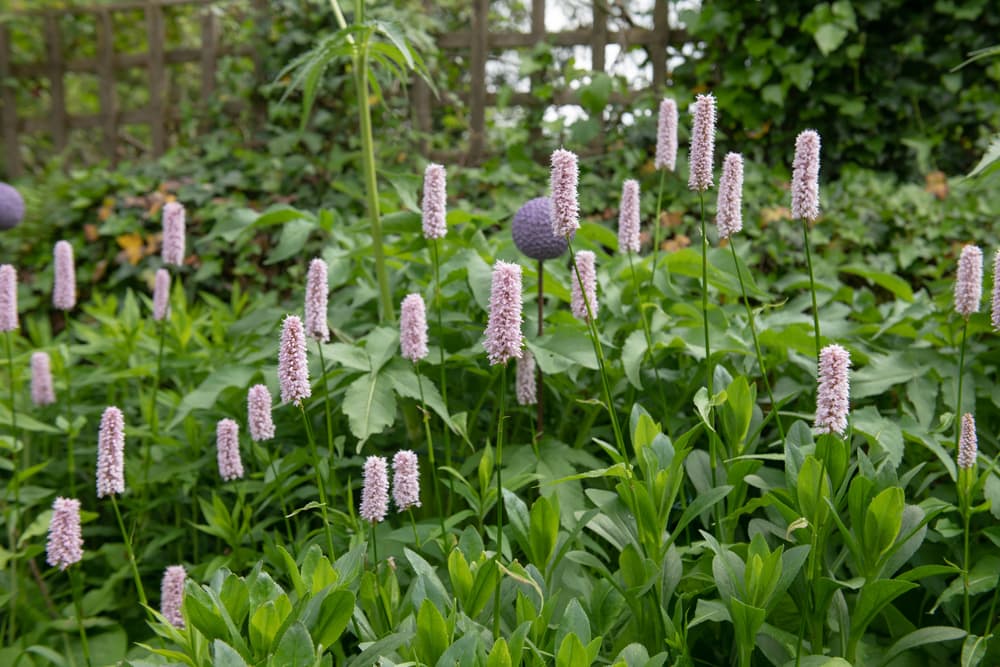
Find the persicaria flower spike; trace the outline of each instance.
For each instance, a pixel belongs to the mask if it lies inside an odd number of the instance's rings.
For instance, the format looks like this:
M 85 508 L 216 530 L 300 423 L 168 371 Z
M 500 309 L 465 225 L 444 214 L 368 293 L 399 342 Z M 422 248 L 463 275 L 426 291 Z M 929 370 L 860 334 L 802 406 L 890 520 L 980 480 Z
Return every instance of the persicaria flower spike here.
M 516 361 L 516 370 L 515 393 L 518 404 L 524 406 L 537 404 L 537 382 L 535 374 L 535 368 L 536 366 L 534 358 L 530 351 L 525 350 L 521 358 Z
M 233 419 L 222 419 L 217 424 L 216 434 L 217 454 L 217 459 L 220 477 L 225 481 L 230 481 L 242 478 L 244 474 L 239 448 L 238 425 Z
M 254 442 L 260 442 L 273 439 L 275 435 L 275 428 L 272 418 L 272 397 L 267 387 L 261 383 L 251 387 L 248 392 L 248 424 L 251 437 Z
M 180 628 L 185 627 L 182 611 L 185 581 L 187 577 L 186 569 L 181 565 L 174 565 L 166 568 L 161 582 L 161 614 L 174 626 Z
M 400 327 L 400 344 L 403 357 L 413 362 L 423 359 L 428 355 L 428 339 L 425 303 L 420 294 L 411 293 L 406 296 L 401 304 Z
M 125 443 L 124 420 L 122 412 L 116 406 L 108 406 L 102 415 L 99 432 L 96 482 L 98 498 L 111 495 L 124 493 L 125 488 L 124 465 L 124 447 Z
M 446 173 L 443 165 L 431 163 L 425 168 L 422 207 L 422 224 L 423 234 L 426 239 L 436 239 L 443 238 L 446 234 Z
M 0 270 L 0 332 L 13 331 L 19 327 L 17 307 L 17 278 L 15 268 L 10 265 L 1 265 Z
M 978 312 L 982 294 L 983 255 L 981 249 L 974 245 L 966 245 L 962 249 L 958 264 L 957 278 L 954 289 L 954 302 L 955 310 L 966 319 L 974 312 Z
M 31 359 L 31 392 L 33 405 L 43 406 L 55 403 L 55 396 L 49 356 L 46 352 L 39 351 L 32 354 Z
M 742 230 L 742 199 L 743 177 L 743 156 L 737 153 L 728 153 L 724 160 L 722 174 L 720 178 L 716 221 L 720 239 L 725 239 Z
M 654 164 L 656 169 L 667 169 L 671 171 L 675 171 L 678 146 L 678 137 L 677 133 L 678 123 L 678 109 L 675 101 L 670 98 L 665 98 L 660 102 L 659 110 L 657 132 L 656 154 Z
M 83 545 L 80 514 L 80 501 L 76 499 L 57 497 L 53 505 L 53 512 L 48 531 L 47 550 L 47 563 L 51 566 L 64 570 L 83 559 Z
M 326 262 L 319 258 L 315 258 L 310 263 L 307 276 L 305 299 L 305 333 L 319 342 L 328 342 L 330 337 L 327 319 L 328 301 L 328 268 Z
M 581 251 L 575 254 L 577 271 L 571 272 L 571 309 L 574 316 L 585 321 L 589 318 L 587 306 L 589 303 L 591 313 L 596 321 L 597 316 L 598 304 L 596 289 L 597 284 L 596 277 L 596 255 L 590 251 Z
M 398 511 L 403 511 L 411 507 L 420 507 L 419 465 L 417 456 L 413 451 L 403 450 L 395 454 L 392 461 L 393 473 L 393 497 Z
M 74 308 L 76 303 L 76 282 L 73 249 L 71 244 L 63 239 L 55 244 L 53 252 L 54 262 L 54 269 L 52 301 L 54 307 L 61 310 L 68 311 Z
M 850 357 L 849 352 L 839 345 L 833 344 L 823 348 L 820 354 L 815 429 L 820 433 L 836 433 L 843 436 L 847 427 L 847 416 L 849 409 L 849 379 Z
M 629 179 L 623 182 L 619 216 L 618 237 L 618 249 L 620 253 L 636 252 L 640 252 L 640 189 L 638 181 Z
M 696 191 L 705 191 L 713 186 L 713 169 L 716 126 L 716 103 L 713 94 L 698 95 L 692 108 L 693 114 L 693 125 L 691 134 L 689 189 Z
M 958 466 L 963 469 L 970 469 L 975 466 L 977 455 L 977 439 L 975 421 L 972 413 L 965 413 L 962 417 L 958 452 L 957 459 Z
M 994 259 L 993 276 L 993 286 L 991 315 L 992 325 L 995 330 L 1000 331 L 1000 248 L 995 253 Z
M 389 499 L 388 493 L 389 489 L 386 458 L 377 456 L 369 456 L 366 460 L 363 470 L 363 486 L 362 497 L 359 514 L 362 519 L 374 523 L 384 520 L 388 511 Z
M 311 387 L 309 381 L 305 337 L 302 323 L 299 317 L 290 314 L 284 319 L 279 352 L 278 372 L 282 403 L 292 402 L 297 406 L 301 405 L 301 401 L 311 395 Z
M 821 144 L 819 134 L 814 130 L 806 130 L 797 135 L 793 164 L 793 173 L 791 187 L 791 194 L 792 198 L 791 211 L 793 219 L 803 219 L 810 222 L 815 221 L 819 216 L 819 188 L 820 152 Z
M 186 214 L 183 205 L 175 201 L 164 204 L 162 212 L 163 233 L 162 244 L 162 259 L 165 264 L 180 266 L 184 264 L 185 246 L 185 218 Z
M 552 222 L 554 235 L 565 238 L 573 235 L 580 226 L 579 221 L 578 186 L 578 167 L 576 154 L 564 149 L 558 149 L 551 154 L 551 167 L 550 182 L 553 211 Z
M 169 314 L 170 284 L 171 280 L 169 272 L 165 269 L 161 268 L 156 271 L 153 296 L 153 317 L 155 321 L 163 321 Z
M 484 347 L 491 365 L 505 364 L 512 358 L 520 358 L 522 354 L 523 337 L 522 332 L 522 271 L 518 264 L 497 260 L 493 268 L 488 323 L 485 332 Z

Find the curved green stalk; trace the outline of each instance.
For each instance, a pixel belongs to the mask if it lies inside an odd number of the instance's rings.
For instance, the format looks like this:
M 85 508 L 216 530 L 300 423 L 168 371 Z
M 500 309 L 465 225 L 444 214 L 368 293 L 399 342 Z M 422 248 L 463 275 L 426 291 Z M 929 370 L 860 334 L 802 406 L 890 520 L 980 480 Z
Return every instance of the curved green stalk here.
M 430 425 L 430 417 L 424 396 L 419 368 L 419 363 L 415 361 L 414 366 L 417 379 L 422 411 L 422 420 L 424 425 L 425 435 L 427 443 L 433 493 L 434 509 L 440 520 L 441 535 L 443 540 L 446 534 L 444 519 L 444 515 L 438 493 L 437 467 L 435 462 L 434 445 Z M 415 535 L 416 530 L 414 526 Z
M 503 578 L 499 570 L 500 562 L 502 556 L 503 534 L 503 498 L 502 494 L 503 436 L 503 424 L 505 417 L 505 401 L 507 361 L 501 366 L 499 404 L 499 416 L 497 424 L 497 452 L 495 465 L 497 484 L 497 498 L 496 502 L 497 512 L 497 549 L 495 558 L 498 569 L 494 595 L 493 631 L 494 642 L 500 636 L 501 585 Z
M 80 584 L 78 577 L 74 575 L 76 568 L 71 566 L 67 573 L 70 580 L 77 622 L 85 663 L 89 667 L 92 663 L 87 636 L 84 625 L 83 619 L 84 615 L 81 601 Z
M 803 218 L 802 221 L 803 236 L 809 276 L 812 302 L 814 326 L 814 331 L 816 354 L 817 360 L 819 359 L 821 350 L 821 337 L 819 321 L 813 266 L 811 255 L 809 232 L 809 222 Z
M 304 405 L 300 404 L 299 406 L 307 433 L 313 459 L 313 463 L 320 500 L 321 518 L 322 518 L 327 544 L 328 552 L 327 556 L 333 560 L 335 553 L 333 543 L 332 534 L 327 516 L 327 499 L 325 486 L 320 469 L 320 461 L 311 423 L 310 422 L 306 413 Z
M 663 387 L 659 380 L 658 367 L 654 364 L 652 345 L 651 329 L 643 308 L 642 293 L 641 293 L 633 261 L 633 254 L 630 250 L 627 254 L 632 276 L 633 286 L 638 304 L 638 308 L 640 316 L 647 347 L 644 357 L 653 370 L 655 378 L 655 382 L 664 414 L 666 413 L 666 401 L 663 391 Z
M 135 584 L 140 601 L 143 606 L 148 606 L 148 602 L 137 566 L 137 563 L 131 543 L 131 540 L 125 528 L 115 495 L 111 494 L 110 498 L 119 527 L 121 531 L 126 550 L 127 556 L 133 575 Z
M 656 214 L 654 221 L 654 237 L 653 256 L 652 271 L 650 279 L 650 285 L 652 286 L 655 279 L 656 271 L 659 257 L 661 241 L 661 211 L 662 197 L 666 172 L 665 170 L 661 170 L 657 199 Z M 669 269 L 667 270 L 667 279 L 668 285 L 670 284 Z

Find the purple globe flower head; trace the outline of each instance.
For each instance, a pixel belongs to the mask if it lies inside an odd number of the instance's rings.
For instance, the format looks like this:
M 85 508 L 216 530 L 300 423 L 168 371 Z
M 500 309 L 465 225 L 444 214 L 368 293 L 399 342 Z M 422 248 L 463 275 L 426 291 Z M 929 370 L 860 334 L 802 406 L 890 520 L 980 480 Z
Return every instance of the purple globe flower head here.
M 530 200 L 523 205 L 514 216 L 512 224 L 513 240 L 518 249 L 527 256 L 537 260 L 555 259 L 567 251 L 568 244 L 565 238 L 553 234 L 552 219 L 552 201 L 550 197 L 539 197 Z
M 25 204 L 23 199 L 19 192 L 13 187 L 6 183 L 0 182 L 0 230 L 10 229 L 16 227 L 22 220 L 25 213 Z

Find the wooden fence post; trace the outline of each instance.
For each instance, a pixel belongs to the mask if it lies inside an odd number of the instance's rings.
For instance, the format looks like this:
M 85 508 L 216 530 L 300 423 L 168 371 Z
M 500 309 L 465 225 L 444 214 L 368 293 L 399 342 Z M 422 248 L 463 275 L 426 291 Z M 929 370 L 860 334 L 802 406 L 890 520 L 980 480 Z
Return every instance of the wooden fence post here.
M 668 0 L 655 0 L 654 7 L 654 37 L 653 42 L 649 48 L 649 52 L 652 63 L 654 89 L 658 94 L 662 94 L 666 83 L 666 63 L 667 59 L 666 48 L 670 41 L 670 30 L 668 12 Z
M 110 13 L 107 9 L 102 9 L 98 15 L 97 30 L 97 71 L 99 79 L 100 120 L 103 131 L 104 151 L 114 167 L 117 163 L 117 129 L 118 116 L 115 89 L 113 25 Z
M 160 157 L 166 150 L 165 106 L 164 101 L 166 86 L 166 75 L 164 63 L 164 46 L 165 36 L 162 7 L 157 0 L 148 0 L 145 10 L 148 44 L 149 97 L 148 118 L 151 130 L 153 157 Z
M 6 24 L 0 22 L 0 104 L 0 129 L 4 146 L 4 163 L 8 177 L 13 180 L 21 176 L 23 167 L 21 162 L 18 132 L 18 122 L 16 106 L 16 96 L 13 88 L 8 82 L 12 75 L 10 64 L 10 43 L 8 30 Z
M 213 9 L 210 5 L 202 12 L 201 31 L 201 96 L 200 105 L 202 117 L 199 123 L 199 128 L 205 133 L 212 125 L 212 121 L 208 116 L 211 100 L 214 94 L 216 85 L 217 53 L 218 45 L 217 22 Z
M 483 153 L 485 145 L 486 68 L 489 35 L 488 26 L 489 0 L 475 0 L 472 23 L 470 53 L 470 74 L 471 78 L 470 105 L 470 136 L 468 161 L 473 164 L 478 162 Z
M 605 67 L 606 51 L 608 28 L 607 26 L 608 18 L 603 0 L 594 0 L 592 6 L 592 30 L 591 37 L 592 65 L 591 69 L 596 72 L 605 72 Z
M 54 12 L 47 12 L 44 17 L 44 33 L 46 42 L 48 59 L 46 73 L 50 83 L 51 108 L 49 113 L 50 129 L 56 151 L 61 151 L 65 148 L 67 141 L 67 120 L 66 115 L 64 74 L 65 70 L 61 34 L 58 21 L 58 15 Z

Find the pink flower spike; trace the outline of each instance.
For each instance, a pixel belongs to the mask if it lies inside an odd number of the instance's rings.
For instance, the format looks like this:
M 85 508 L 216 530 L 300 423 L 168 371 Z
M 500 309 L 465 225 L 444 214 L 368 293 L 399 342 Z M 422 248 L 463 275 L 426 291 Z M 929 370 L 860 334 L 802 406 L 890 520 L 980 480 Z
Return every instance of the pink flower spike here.
M 497 260 L 494 265 L 492 276 L 488 322 L 485 332 L 484 347 L 491 365 L 505 364 L 512 358 L 520 358 L 522 354 L 523 339 L 522 330 L 522 271 L 518 264 Z
M 123 494 L 125 489 L 124 464 L 124 449 L 125 443 L 124 420 L 122 413 L 117 407 L 110 406 L 104 410 L 101 420 L 99 434 L 96 481 L 98 498 L 116 494 Z
M 967 320 L 973 312 L 978 312 L 982 294 L 983 257 L 981 249 L 974 245 L 965 245 L 962 249 L 958 264 L 957 276 L 954 291 L 954 306 L 956 311 Z
M 164 264 L 182 266 L 184 262 L 185 248 L 185 218 L 186 214 L 183 205 L 175 201 L 164 204 L 162 211 L 163 234 L 162 243 L 162 257 Z
M 994 259 L 993 276 L 993 288 L 991 308 L 991 319 L 994 330 L 1000 331 L 1000 248 L 995 253 Z
M 675 171 L 678 146 L 678 137 L 677 133 L 678 123 L 678 109 L 675 101 L 670 98 L 665 98 L 660 102 L 658 119 L 656 153 L 654 165 L 657 170 L 666 168 L 671 171 Z
M 17 307 L 17 276 L 14 267 L 10 265 L 0 265 L 0 332 L 13 331 L 19 327 Z
M 217 454 L 217 459 L 220 477 L 225 481 L 240 479 L 244 476 L 239 447 L 238 425 L 233 419 L 222 419 L 217 424 L 216 434 Z
M 573 315 L 579 319 L 586 321 L 588 317 L 587 304 L 589 303 L 591 313 L 596 321 L 597 316 L 598 304 L 596 289 L 597 285 L 596 276 L 596 255 L 590 251 L 581 251 L 576 254 L 576 266 L 579 273 L 579 279 L 576 271 L 571 271 L 571 308 Z M 586 295 L 586 302 L 583 300 Z
M 431 163 L 425 168 L 422 207 L 422 224 L 423 234 L 426 239 L 436 239 L 443 238 L 446 234 L 446 173 L 443 165 Z
M 636 252 L 640 252 L 640 189 L 638 181 L 629 178 L 623 182 L 619 216 L 618 235 L 618 249 L 620 253 Z
M 404 298 L 401 305 L 400 328 L 400 343 L 403 357 L 415 363 L 428 356 L 428 336 L 425 304 L 420 294 L 412 293 Z
M 329 286 L 328 281 L 328 268 L 326 262 L 318 257 L 310 262 L 306 283 L 305 304 L 305 319 L 304 323 L 306 335 L 322 343 L 328 342 L 330 337 L 327 319 Z
M 696 191 L 705 191 L 713 186 L 714 147 L 716 130 L 716 103 L 713 94 L 698 95 L 692 108 L 693 118 L 693 125 L 691 134 L 689 189 Z
M 248 424 L 251 437 L 254 442 L 260 442 L 273 439 L 275 435 L 275 428 L 272 418 L 272 397 L 267 387 L 261 383 L 250 388 L 248 392 Z
M 386 458 L 377 456 L 369 456 L 366 460 L 363 471 L 363 486 L 362 497 L 359 514 L 362 519 L 374 523 L 383 521 L 388 511 L 389 499 L 388 493 L 389 489 Z
M 46 352 L 39 351 L 32 354 L 31 359 L 31 391 L 33 404 L 37 406 L 43 406 L 55 403 L 55 396 L 49 356 Z
M 529 350 L 524 350 L 521 358 L 516 361 L 516 372 L 515 393 L 518 404 L 524 406 L 537 404 L 537 382 L 535 370 L 535 361 L 533 356 Z
M 80 501 L 76 499 L 57 497 L 53 505 L 53 512 L 48 531 L 47 550 L 47 562 L 50 566 L 65 570 L 70 566 L 82 560 L 83 554 L 83 542 L 81 529 L 80 508 Z
M 279 351 L 278 373 L 282 403 L 292 402 L 298 407 L 304 399 L 311 396 L 311 387 L 309 381 L 305 337 L 302 323 L 299 317 L 289 314 L 284 320 Z
M 820 433 L 836 433 L 843 436 L 847 427 L 847 416 L 849 409 L 849 369 L 851 364 L 849 352 L 839 345 L 833 344 L 823 348 L 820 353 L 815 430 Z
M 792 200 L 791 211 L 793 219 L 803 219 L 809 222 L 815 221 L 819 216 L 819 184 L 820 156 L 821 144 L 819 134 L 814 130 L 805 130 L 797 136 L 794 156 L 791 189 Z
M 962 416 L 957 461 L 959 468 L 966 469 L 970 469 L 975 466 L 977 457 L 977 443 L 976 426 L 974 418 L 971 413 L 966 413 Z
M 161 268 L 156 271 L 153 298 L 153 317 L 155 321 L 161 321 L 168 317 L 170 311 L 169 307 L 171 278 L 168 270 Z
M 417 456 L 413 451 L 403 450 L 395 454 L 392 461 L 393 473 L 393 497 L 398 511 L 401 512 L 411 507 L 420 507 L 419 465 Z
M 737 153 L 728 153 L 724 160 L 722 173 L 719 186 L 716 221 L 720 239 L 726 239 L 742 230 L 743 156 Z
M 554 235 L 564 238 L 571 237 L 580 226 L 579 221 L 578 186 L 578 167 L 576 154 L 564 149 L 558 149 L 551 154 L 551 169 L 550 182 L 553 211 L 552 222 Z
M 54 269 L 52 301 L 55 308 L 66 311 L 72 310 L 76 303 L 76 281 L 74 263 L 73 247 L 69 242 L 62 240 L 55 244 L 53 253 L 54 259 Z
M 166 568 L 161 582 L 161 614 L 174 626 L 178 628 L 185 628 L 182 610 L 185 581 L 187 577 L 186 569 L 181 565 L 174 565 Z

